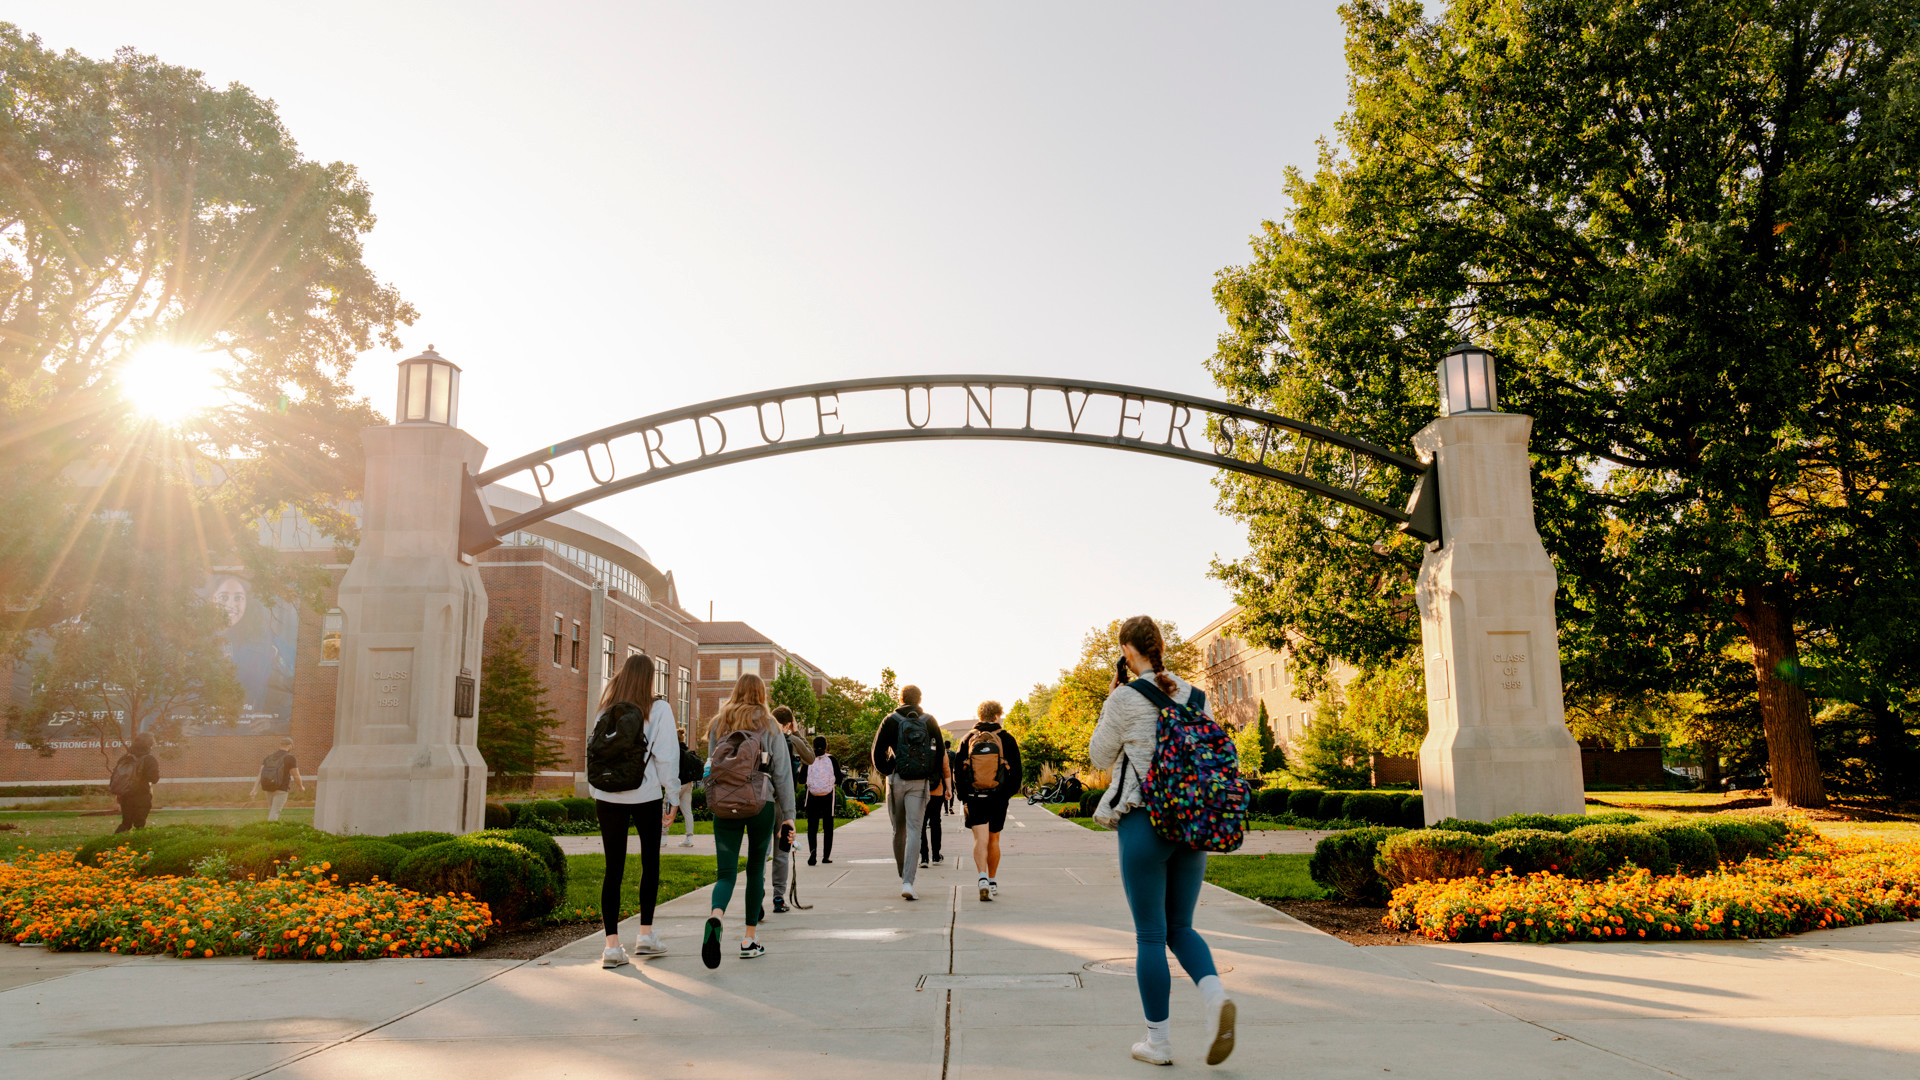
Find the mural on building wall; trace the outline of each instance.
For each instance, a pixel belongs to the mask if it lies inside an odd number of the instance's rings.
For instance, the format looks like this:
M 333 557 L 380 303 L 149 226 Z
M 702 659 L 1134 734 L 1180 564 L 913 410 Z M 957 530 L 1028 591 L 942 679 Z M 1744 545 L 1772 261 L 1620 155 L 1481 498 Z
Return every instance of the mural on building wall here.
M 239 575 L 218 573 L 209 577 L 206 596 L 227 613 L 228 628 L 225 632 L 226 652 L 234 663 L 238 679 L 245 691 L 245 701 L 238 716 L 232 723 L 201 723 L 190 721 L 183 725 L 183 733 L 190 736 L 286 734 L 291 732 L 294 660 L 298 623 L 297 608 L 288 602 L 269 603 L 254 597 L 251 583 Z

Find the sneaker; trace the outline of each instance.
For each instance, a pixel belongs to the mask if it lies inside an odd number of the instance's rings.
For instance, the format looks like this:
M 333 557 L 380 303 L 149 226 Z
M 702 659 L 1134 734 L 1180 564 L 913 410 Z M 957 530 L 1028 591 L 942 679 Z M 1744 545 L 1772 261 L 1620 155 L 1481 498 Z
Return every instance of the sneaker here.
M 1143 1040 L 1134 1044 L 1132 1048 L 1132 1058 L 1149 1064 L 1164 1066 L 1171 1065 L 1173 1061 L 1170 1043 L 1158 1043 L 1147 1040 Z
M 812 866 L 817 865 L 818 859 L 816 855 L 810 855 L 807 861 L 807 865 Z
M 716 917 L 710 917 L 706 922 L 701 950 L 702 961 L 710 969 L 717 969 L 721 960 L 720 937 L 722 930 L 722 921 Z
M 1208 1030 L 1211 1036 L 1211 1042 L 1206 1059 L 1208 1065 L 1216 1065 L 1225 1061 L 1231 1054 L 1234 1048 L 1235 1028 L 1237 1010 L 1232 998 L 1225 998 L 1209 1008 Z
M 602 963 L 603 968 L 610 969 L 629 964 L 629 959 L 625 950 L 618 946 L 603 948 Z
M 766 951 L 765 947 L 757 939 L 740 943 L 739 956 L 742 960 L 755 958 L 765 955 Z
M 637 937 L 631 950 L 633 955 L 664 955 L 667 951 L 655 932 Z
M 929 861 L 923 858 L 919 864 L 920 868 L 929 868 Z
M 786 914 L 789 910 L 783 898 L 776 897 L 773 902 L 773 913 Z
M 825 864 L 830 864 L 834 861 L 829 857 L 823 857 L 822 862 Z
M 900 895 L 905 899 L 910 901 L 917 900 L 917 894 L 912 883 L 903 881 Z
M 990 879 L 987 886 L 989 895 L 989 899 L 997 899 L 998 891 L 997 880 Z
M 689 837 L 681 842 L 678 846 L 685 847 L 694 847 L 695 845 L 694 841 Z
M 988 880 L 983 877 L 979 881 L 979 899 L 983 902 L 990 902 L 993 898 L 993 891 Z

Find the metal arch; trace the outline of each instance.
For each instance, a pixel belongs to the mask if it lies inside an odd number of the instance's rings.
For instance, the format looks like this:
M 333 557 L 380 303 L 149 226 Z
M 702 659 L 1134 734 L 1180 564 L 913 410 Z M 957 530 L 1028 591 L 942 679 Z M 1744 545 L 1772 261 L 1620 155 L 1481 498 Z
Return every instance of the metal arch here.
M 808 384 L 726 398 L 638 418 L 570 439 L 487 470 L 471 481 L 476 489 L 524 471 L 530 473 L 542 505 L 498 523 L 475 523 L 462 547 L 470 554 L 498 545 L 500 536 L 617 492 L 729 464 L 824 447 L 929 439 L 1032 440 L 1094 446 L 1182 459 L 1289 484 L 1397 522 L 1403 530 L 1427 540 L 1438 539 L 1437 523 L 1419 500 L 1404 512 L 1350 490 L 1267 464 L 1277 430 L 1306 438 L 1308 460 L 1314 443 L 1326 444 L 1426 479 L 1426 465 L 1358 438 L 1260 410 L 1206 398 L 1112 383 L 1011 376 L 938 375 L 903 378 L 870 378 Z M 869 431 L 847 431 L 838 411 L 841 394 L 889 390 L 902 392 L 906 426 Z M 555 483 L 552 461 L 579 453 L 593 484 L 573 494 L 549 499 L 547 488 Z M 934 388 L 965 389 L 964 426 L 931 427 Z M 763 441 L 758 444 L 727 451 L 728 430 L 718 414 L 753 409 Z M 1095 396 L 1118 400 L 1121 420 L 1112 435 L 1080 430 L 1087 405 Z M 993 427 L 993 390 L 1024 390 L 1027 406 L 1021 427 Z M 1069 430 L 1033 426 L 1033 395 L 1037 390 L 1060 394 L 1066 407 Z M 639 435 L 646 469 L 620 478 L 613 467 L 612 441 Z M 664 429 L 689 424 L 698 456 L 675 461 L 666 454 Z M 814 434 L 790 437 L 786 405 L 811 400 Z M 1149 402 L 1169 407 L 1165 437 L 1150 440 L 1142 420 Z M 1195 448 L 1191 425 L 1210 416 L 1221 421 L 1213 435 L 1197 435 L 1211 450 Z M 1250 461 L 1232 455 L 1241 445 L 1240 424 L 1252 425 L 1245 442 L 1250 451 L 1258 434 L 1258 456 Z M 915 425 L 912 391 L 924 390 L 927 419 Z M 601 481 L 592 453 L 597 446 L 605 452 L 610 475 Z M 782 426 L 777 438 L 767 432 L 767 408 L 775 408 Z M 1125 433 L 1128 421 L 1143 425 L 1137 436 Z M 1130 417 L 1127 407 L 1137 403 L 1142 413 Z M 840 423 L 840 431 L 827 431 L 829 420 Z M 708 449 L 710 434 L 719 445 Z M 1081 395 L 1077 414 L 1073 395 Z M 974 426 L 976 411 L 984 424 Z

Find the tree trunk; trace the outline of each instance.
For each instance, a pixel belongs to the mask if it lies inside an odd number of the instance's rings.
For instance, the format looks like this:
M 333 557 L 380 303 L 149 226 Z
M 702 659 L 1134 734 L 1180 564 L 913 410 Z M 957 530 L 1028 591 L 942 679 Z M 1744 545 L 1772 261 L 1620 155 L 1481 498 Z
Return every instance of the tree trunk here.
M 1871 730 L 1876 770 L 1882 793 L 1902 799 L 1914 791 L 1914 749 L 1902 715 L 1893 709 L 1887 701 L 1880 700 L 1867 703 L 1864 707 L 1871 719 Z
M 1752 646 L 1758 696 L 1768 750 L 1774 804 L 1797 807 L 1820 807 L 1828 804 L 1814 746 L 1808 698 L 1800 683 L 1794 627 L 1787 609 L 1758 587 L 1744 594 L 1740 619 Z
M 1720 757 L 1720 746 L 1716 743 L 1701 742 L 1696 745 L 1702 772 L 1701 783 L 1704 790 L 1711 791 L 1720 791 L 1722 776 Z

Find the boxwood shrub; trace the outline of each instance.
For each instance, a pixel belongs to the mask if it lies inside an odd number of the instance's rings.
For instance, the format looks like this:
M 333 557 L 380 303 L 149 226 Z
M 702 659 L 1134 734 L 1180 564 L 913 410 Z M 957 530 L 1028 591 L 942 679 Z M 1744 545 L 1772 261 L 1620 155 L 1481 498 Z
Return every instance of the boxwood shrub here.
M 1671 858 L 1677 869 L 1693 873 L 1707 873 L 1717 869 L 1720 859 L 1718 848 L 1712 833 L 1697 825 L 1686 822 L 1649 821 L 1633 827 L 1657 835 L 1666 842 Z
M 1534 830 L 1567 833 L 1577 826 L 1564 820 L 1563 816 L 1531 813 L 1516 813 L 1495 819 L 1490 825 L 1498 832 L 1517 830 Z M 1579 824 L 1587 824 L 1583 821 Z
M 1408 828 L 1425 828 L 1423 794 L 1416 792 L 1400 798 L 1400 824 Z
M 1591 825 L 1633 825 L 1643 823 L 1646 819 L 1641 815 L 1623 811 L 1608 811 L 1600 813 L 1559 815 L 1560 819 L 1571 823 L 1570 827 L 1575 828 Z
M 564 820 L 585 823 L 593 823 L 598 820 L 593 800 L 588 798 L 570 797 L 557 800 L 565 810 Z
M 1767 833 L 1748 821 L 1716 818 L 1709 818 L 1700 823 L 1700 827 L 1709 833 L 1714 840 L 1719 858 L 1724 862 L 1737 864 L 1752 856 L 1768 854 L 1773 846 Z
M 1671 873 L 1673 862 L 1666 842 L 1656 833 L 1626 825 L 1610 824 L 1586 825 L 1567 834 L 1598 848 L 1605 856 L 1607 870 L 1619 870 L 1631 865 L 1659 874 Z
M 540 859 L 554 879 L 557 888 L 564 894 L 567 884 L 568 863 L 564 852 L 552 836 L 538 830 L 514 829 L 510 830 L 486 830 L 472 835 L 479 837 L 504 839 L 520 845 Z
M 1490 836 L 1499 830 L 1489 823 L 1449 817 L 1434 823 L 1432 829 L 1465 832 L 1481 836 Z
M 307 853 L 313 849 L 314 845 L 287 839 L 260 839 L 232 853 L 232 868 L 235 873 L 254 880 L 265 880 L 278 876 L 281 871 L 306 860 Z
M 1450 880 L 1475 876 L 1492 867 L 1492 839 L 1464 832 L 1434 829 L 1401 831 L 1381 841 L 1375 855 L 1375 868 L 1389 888 L 1417 881 Z
M 1277 787 L 1261 790 L 1255 794 L 1255 806 L 1259 813 L 1268 817 L 1276 817 L 1289 811 L 1291 797 L 1294 793 L 1289 788 Z
M 517 926 L 552 912 L 561 893 L 543 861 L 523 846 L 502 838 L 475 835 L 426 846 L 411 852 L 395 869 L 395 884 L 423 893 L 466 893 L 487 903 L 494 919 L 503 926 Z
M 290 841 L 305 843 L 331 841 L 334 837 L 308 824 L 289 822 L 256 821 L 233 828 L 231 836 L 263 840 Z
M 388 835 L 378 838 L 384 841 L 409 850 L 414 850 L 455 839 L 454 834 L 436 831 L 416 831 Z
M 1319 808 L 1323 793 L 1320 789 L 1304 789 L 1292 791 L 1287 797 L 1287 810 L 1297 817 L 1310 820 L 1319 818 Z
M 1333 820 L 1351 816 L 1345 812 L 1345 805 L 1351 793 L 1340 791 L 1324 791 L 1322 793 L 1316 817 L 1322 820 Z
M 487 829 L 509 828 L 512 822 L 512 814 L 505 804 L 490 802 L 486 802 L 484 812 L 484 824 Z
M 1342 805 L 1342 814 L 1347 818 L 1378 825 L 1399 825 L 1401 816 L 1398 798 L 1384 793 L 1360 792 L 1348 795 Z
M 529 810 L 548 821 L 558 823 L 569 819 L 566 807 L 560 800 L 544 799 L 530 803 Z
M 1317 844 L 1309 863 L 1309 874 L 1315 882 L 1349 903 L 1378 904 L 1383 902 L 1386 894 L 1374 861 L 1379 845 L 1388 838 L 1407 831 L 1398 828 L 1374 826 L 1344 831 L 1322 838 Z
M 1606 855 L 1591 844 L 1558 830 L 1540 829 L 1510 829 L 1497 832 L 1487 838 L 1492 847 L 1491 854 L 1495 864 L 1517 875 L 1545 872 L 1580 878 L 1598 876 L 1607 869 Z
M 392 881 L 398 866 L 410 853 L 407 849 L 375 837 L 350 837 L 316 849 L 307 856 L 306 861 L 315 864 L 329 864 L 326 873 L 341 885 L 364 884 L 376 878 Z

